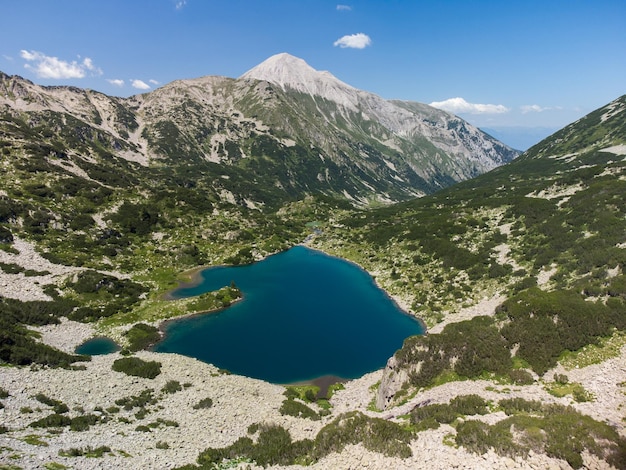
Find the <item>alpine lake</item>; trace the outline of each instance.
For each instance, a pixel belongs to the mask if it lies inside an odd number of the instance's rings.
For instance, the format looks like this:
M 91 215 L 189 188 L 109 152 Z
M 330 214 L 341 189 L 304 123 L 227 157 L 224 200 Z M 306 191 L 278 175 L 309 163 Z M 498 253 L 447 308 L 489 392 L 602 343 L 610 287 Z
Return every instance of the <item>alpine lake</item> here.
M 327 376 L 352 379 L 383 367 L 408 336 L 423 334 L 426 328 L 417 320 L 404 312 L 378 287 L 368 273 L 351 263 L 302 246 L 297 246 L 249 265 L 211 267 L 199 272 L 193 284 L 181 286 L 170 294 L 172 298 L 190 297 L 234 284 L 242 291 L 243 299 L 220 311 L 173 320 L 164 325 L 164 338 L 154 346 L 153 351 L 180 354 L 198 359 L 234 373 L 275 383 L 285 384 L 309 381 Z
M 383 367 L 407 336 L 424 334 L 425 326 L 401 310 L 375 283 L 370 275 L 352 263 L 299 245 L 284 252 L 250 265 L 213 267 L 201 270 L 193 284 L 178 288 L 170 294 L 171 298 L 193 297 L 235 283 L 243 295 L 244 299 L 223 310 L 169 321 L 163 326 L 164 338 L 153 347 L 153 351 L 180 354 L 198 359 L 237 374 L 283 384 L 306 382 L 321 378 L 352 379 Z M 92 355 L 107 354 L 120 350 L 120 346 L 106 337 L 95 337 L 80 345 L 75 353 Z

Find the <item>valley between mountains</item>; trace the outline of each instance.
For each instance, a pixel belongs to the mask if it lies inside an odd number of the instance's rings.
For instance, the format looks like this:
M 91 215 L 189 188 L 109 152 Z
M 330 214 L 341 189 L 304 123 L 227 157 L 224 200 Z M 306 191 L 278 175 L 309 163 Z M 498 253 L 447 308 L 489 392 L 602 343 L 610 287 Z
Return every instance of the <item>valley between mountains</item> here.
M 212 77 L 176 81 L 149 93 L 123 99 L 72 87 L 42 87 L 19 77 L 0 74 L 0 468 L 464 468 L 626 468 L 626 95 L 569 125 L 521 154 L 453 115 L 419 103 L 389 101 L 350 86 L 288 54 L 278 54 L 238 78 Z M 306 241 L 306 245 L 357 263 L 406 311 L 426 322 L 428 335 L 409 337 L 382 369 L 331 387 L 321 395 L 316 385 L 282 386 L 240 376 L 184 356 L 149 352 L 163 320 L 227 307 L 241 295 L 234 285 L 190 299 L 166 300 L 163 296 L 199 266 L 248 264 Z M 124 349 L 112 354 L 84 357 L 73 352 L 85 339 L 100 335 L 115 339 Z

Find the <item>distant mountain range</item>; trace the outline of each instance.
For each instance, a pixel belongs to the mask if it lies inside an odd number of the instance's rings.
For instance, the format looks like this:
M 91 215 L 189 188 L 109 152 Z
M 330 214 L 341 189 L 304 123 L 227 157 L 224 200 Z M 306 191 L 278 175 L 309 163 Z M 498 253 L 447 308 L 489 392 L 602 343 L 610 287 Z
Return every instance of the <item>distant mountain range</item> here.
M 504 126 L 500 127 L 481 127 L 481 130 L 512 147 L 519 150 L 524 151 L 546 138 L 558 130 L 558 128 L 546 127 L 533 127 L 511 126 Z
M 229 199 L 252 207 L 316 193 L 345 197 L 355 203 L 392 202 L 426 194 L 483 173 L 515 158 L 517 152 L 459 118 L 426 105 L 412 102 L 388 101 L 345 84 L 329 73 L 316 71 L 302 60 L 287 54 L 279 54 L 269 58 L 237 79 L 213 76 L 173 82 L 151 92 L 123 99 L 73 87 L 42 87 L 16 76 L 0 75 L 0 109 L 4 117 L 46 131 L 37 139 L 76 160 L 89 160 L 107 154 L 146 166 L 175 168 L 197 166 L 211 179 L 210 190 Z

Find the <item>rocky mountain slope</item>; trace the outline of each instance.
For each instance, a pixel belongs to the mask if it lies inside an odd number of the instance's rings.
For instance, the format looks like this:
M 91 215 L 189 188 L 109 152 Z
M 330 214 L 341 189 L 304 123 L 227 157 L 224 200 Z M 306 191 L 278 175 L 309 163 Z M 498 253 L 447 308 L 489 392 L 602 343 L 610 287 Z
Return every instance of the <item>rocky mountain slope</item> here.
M 5 123 L 18 122 L 30 128 L 44 129 L 47 134 L 38 136 L 56 152 L 66 154 L 70 160 L 109 155 L 150 167 L 166 166 L 173 172 L 192 166 L 203 172 L 209 189 L 223 198 L 252 207 L 316 193 L 345 197 L 362 204 L 371 201 L 394 201 L 424 194 L 485 172 L 514 158 L 518 153 L 453 115 L 416 103 L 391 102 L 344 84 L 327 72 L 317 72 L 300 59 L 279 53 L 237 79 L 213 76 L 172 82 L 152 92 L 123 99 L 71 87 L 41 87 L 20 78 L 0 74 L 0 107 Z
M 599 405 L 617 392 L 593 387 L 597 392 L 586 389 L 581 383 L 572 383 L 568 376 L 576 370 L 617 356 L 624 358 L 626 326 L 626 206 L 622 201 L 626 190 L 626 95 L 570 125 L 540 143 L 508 165 L 429 197 L 374 211 L 347 214 L 335 220 L 333 227 L 317 240 L 318 246 L 333 253 L 350 257 L 374 273 L 386 290 L 395 294 L 406 308 L 427 321 L 430 335 L 406 339 L 403 347 L 389 360 L 377 392 L 376 407 L 391 410 L 449 382 L 486 379 L 522 390 L 540 384 L 556 396 L 570 395 L 575 407 L 590 402 Z M 530 438 L 528 425 L 511 418 L 517 436 L 500 436 L 498 445 L 487 436 L 499 426 L 484 426 L 472 436 L 488 447 L 502 446 L 501 456 L 513 452 L 519 439 Z M 623 367 L 612 365 L 600 380 L 623 391 Z M 616 419 L 608 419 L 614 430 L 625 435 L 623 403 Z M 549 412 L 538 405 L 533 411 L 547 420 Z
M 622 97 L 553 135 L 510 163 L 432 195 L 376 209 L 363 209 L 347 203 L 344 189 L 356 200 L 358 181 L 320 193 L 289 183 L 302 162 L 270 149 L 298 149 L 297 133 L 278 134 L 278 124 L 295 127 L 294 121 L 256 100 L 247 101 L 232 90 L 268 89 L 267 103 L 290 102 L 303 94 L 290 75 L 273 73 L 277 83 L 246 77 L 237 80 L 212 77 L 177 83 L 124 101 L 86 90 L 38 87 L 15 77 L 1 77 L 3 101 L 0 142 L 0 361 L 0 464 L 26 468 L 107 467 L 145 468 L 258 466 L 332 468 L 519 468 L 623 468 L 625 463 L 626 303 L 625 261 L 626 97 Z M 180 272 L 201 265 L 247 263 L 306 239 L 311 245 L 360 264 L 408 311 L 427 322 L 429 335 L 409 338 L 384 369 L 332 389 L 326 400 L 315 396 L 315 389 L 291 389 L 231 375 L 191 359 L 142 351 L 164 319 L 222 307 L 232 300 L 233 291 L 221 291 L 190 300 L 167 301 L 161 295 L 175 285 Z M 321 94 L 308 102 L 322 120 L 329 113 L 354 117 L 353 105 L 361 108 L 371 99 L 372 115 L 388 105 L 356 93 L 342 105 L 328 97 L 345 86 L 324 73 L 313 73 L 301 64 L 304 84 Z M 90 359 L 74 355 L 75 346 L 91 335 L 108 335 L 123 344 L 127 351 Z M 245 145 L 261 145 L 263 160 L 226 142 L 244 135 L 253 136 Z M 272 185 L 254 183 L 263 168 L 277 173 Z M 396 102 L 392 105 L 417 110 L 421 105 Z M 400 122 L 392 139 L 404 139 Z M 225 112 L 227 100 L 239 115 Z M 297 132 L 316 132 L 313 124 Z

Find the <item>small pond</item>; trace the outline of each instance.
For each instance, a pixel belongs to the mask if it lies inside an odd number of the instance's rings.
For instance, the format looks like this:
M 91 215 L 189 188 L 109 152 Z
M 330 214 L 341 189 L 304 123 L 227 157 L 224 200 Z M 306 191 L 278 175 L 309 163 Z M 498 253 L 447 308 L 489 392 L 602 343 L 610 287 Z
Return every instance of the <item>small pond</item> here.
M 89 355 L 101 355 L 108 354 L 121 350 L 120 346 L 112 340 L 106 337 L 95 337 L 86 341 L 80 345 L 75 350 L 76 354 Z

